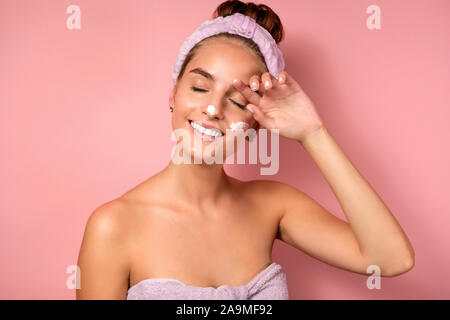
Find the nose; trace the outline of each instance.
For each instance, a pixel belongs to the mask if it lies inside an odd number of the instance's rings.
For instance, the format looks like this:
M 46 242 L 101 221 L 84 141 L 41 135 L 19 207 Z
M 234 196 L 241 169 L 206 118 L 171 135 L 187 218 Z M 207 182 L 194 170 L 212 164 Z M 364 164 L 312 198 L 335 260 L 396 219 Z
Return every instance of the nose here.
M 217 100 L 215 102 L 208 104 L 204 105 L 202 109 L 202 113 L 206 114 L 210 119 L 216 119 L 218 120 L 223 119 L 223 103 Z

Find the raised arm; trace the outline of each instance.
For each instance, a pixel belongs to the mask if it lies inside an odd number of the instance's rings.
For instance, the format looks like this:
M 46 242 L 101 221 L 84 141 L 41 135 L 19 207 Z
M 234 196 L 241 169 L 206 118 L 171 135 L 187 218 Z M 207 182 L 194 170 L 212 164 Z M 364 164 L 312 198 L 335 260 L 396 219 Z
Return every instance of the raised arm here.
M 305 148 L 321 171 L 336 196 L 347 219 L 348 223 L 334 216 L 305 194 L 288 188 L 281 194 L 284 213 L 280 221 L 279 238 L 323 261 L 335 266 L 360 273 L 366 273 L 366 268 L 371 265 L 379 266 L 382 275 L 389 276 L 399 275 L 411 269 L 414 264 L 415 254 L 409 240 L 396 220 L 382 200 L 352 164 L 327 130 L 314 105 L 304 91 L 291 75 L 284 71 L 275 78 L 267 72 L 260 77 L 256 75 L 250 78 L 249 83 L 255 82 L 258 92 L 253 92 L 248 84 L 240 80 L 234 81 L 233 85 L 250 103 L 246 106 L 253 114 L 254 119 L 264 128 L 277 131 L 280 136 L 297 141 Z M 264 88 L 259 82 L 269 84 Z
M 359 273 L 366 273 L 367 266 L 374 265 L 380 266 L 381 276 L 395 276 L 409 271 L 414 265 L 414 251 L 406 235 L 383 201 L 359 173 L 342 151 L 324 127 L 301 142 L 320 169 L 336 196 L 343 210 L 348 222 L 341 220 L 326 210 L 308 195 L 291 187 L 286 187 L 284 201 L 286 205 L 285 212 L 280 221 L 280 239 L 331 265 Z

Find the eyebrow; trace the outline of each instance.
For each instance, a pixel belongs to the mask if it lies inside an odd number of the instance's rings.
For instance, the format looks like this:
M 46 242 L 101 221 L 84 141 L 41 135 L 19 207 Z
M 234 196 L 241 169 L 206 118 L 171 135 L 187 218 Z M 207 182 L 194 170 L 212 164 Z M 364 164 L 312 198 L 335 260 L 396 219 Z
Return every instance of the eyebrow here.
M 201 68 L 194 68 L 188 73 L 194 73 L 199 74 L 210 80 L 214 81 L 216 80 L 214 76 Z
M 216 81 L 216 78 L 211 74 L 203 69 L 199 67 L 197 68 L 195 68 L 189 71 L 189 73 L 193 73 L 201 75 L 208 79 L 212 81 Z M 231 83 L 227 91 L 228 93 L 233 92 L 238 92 L 238 90 L 234 88 L 234 87 Z M 247 100 L 244 95 L 243 97 L 247 102 Z

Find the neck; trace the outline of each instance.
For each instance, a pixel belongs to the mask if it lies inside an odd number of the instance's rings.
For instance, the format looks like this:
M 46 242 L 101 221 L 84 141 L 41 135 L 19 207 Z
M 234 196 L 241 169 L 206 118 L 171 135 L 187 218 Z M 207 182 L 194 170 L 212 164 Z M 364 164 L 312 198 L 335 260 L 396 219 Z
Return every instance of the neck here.
M 204 163 L 200 164 L 176 164 L 170 161 L 168 165 L 162 170 L 162 174 L 166 176 L 170 186 L 170 192 L 177 200 L 191 205 L 198 208 L 215 207 L 220 200 L 224 195 L 229 186 L 230 181 L 223 168 L 223 164 L 213 164 L 209 165 Z

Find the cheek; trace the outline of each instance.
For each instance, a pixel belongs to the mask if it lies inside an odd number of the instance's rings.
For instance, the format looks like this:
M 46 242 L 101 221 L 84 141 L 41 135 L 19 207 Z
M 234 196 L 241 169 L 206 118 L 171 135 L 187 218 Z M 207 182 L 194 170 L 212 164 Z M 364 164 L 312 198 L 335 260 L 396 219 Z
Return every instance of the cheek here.
M 231 122 L 230 125 L 229 129 L 233 131 L 237 129 L 243 129 L 245 130 L 249 128 L 251 126 L 245 121 L 239 121 L 237 122 Z
M 258 122 L 254 119 L 252 117 L 251 127 L 254 128 L 256 129 L 254 130 L 258 130 L 260 126 Z
M 259 126 L 258 122 L 254 119 L 252 115 L 248 116 L 244 121 L 249 125 L 249 128 L 253 128 L 257 130 Z
M 198 108 L 201 104 L 201 100 L 193 96 L 188 93 L 185 93 L 181 94 L 176 97 L 176 100 L 175 107 L 177 107 L 179 111 L 185 112 L 189 112 L 194 109 Z

